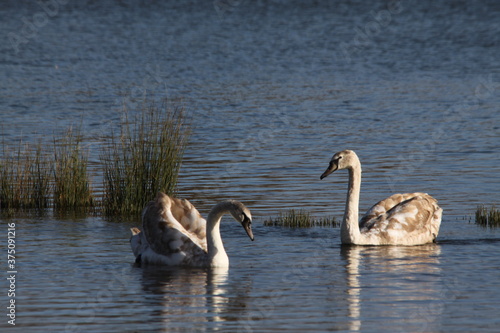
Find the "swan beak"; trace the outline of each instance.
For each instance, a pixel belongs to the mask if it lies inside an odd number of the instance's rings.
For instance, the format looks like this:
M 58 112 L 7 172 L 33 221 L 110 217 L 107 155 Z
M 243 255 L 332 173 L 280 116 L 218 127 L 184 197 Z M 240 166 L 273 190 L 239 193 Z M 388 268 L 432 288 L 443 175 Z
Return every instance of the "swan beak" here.
M 254 238 L 251 226 L 251 221 L 250 219 L 246 219 L 241 223 L 250 239 L 253 241 L 254 241 Z
M 337 164 L 332 161 L 331 161 L 328 167 L 325 171 L 320 177 L 321 180 L 326 177 L 330 174 L 337 170 L 338 168 Z

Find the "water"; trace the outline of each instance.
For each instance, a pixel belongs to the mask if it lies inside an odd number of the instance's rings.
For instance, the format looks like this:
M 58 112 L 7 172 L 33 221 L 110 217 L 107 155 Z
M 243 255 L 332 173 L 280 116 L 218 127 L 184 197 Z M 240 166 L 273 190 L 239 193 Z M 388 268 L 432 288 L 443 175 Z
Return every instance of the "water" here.
M 498 260 L 499 232 L 479 232 L 475 225 L 455 223 L 467 237 L 456 238 L 448 223 L 443 229 L 440 243 L 416 247 L 340 247 L 339 229 L 284 230 L 257 225 L 255 229 L 256 242 L 249 241 L 237 224 L 225 223 L 222 230 L 231 265 L 229 270 L 175 269 L 139 268 L 132 265 L 133 259 L 126 241 L 129 223 L 114 223 L 91 219 L 55 221 L 18 220 L 17 225 L 19 231 L 18 326 L 25 331 L 96 331 L 103 332 L 126 331 L 222 331 L 226 332 L 309 331 L 405 331 L 409 332 L 494 331 L 498 328 L 498 292 L 500 285 L 498 277 Z
M 494 0 L 470 3 L 392 2 L 316 2 L 311 6 L 298 1 L 189 2 L 177 3 L 68 3 L 44 10 L 41 5 L 8 3 L 1 6 L 0 81 L 0 134 L 4 143 L 48 137 L 81 123 L 91 152 L 97 152 L 102 139 L 119 123 L 123 106 L 133 111 L 145 95 L 184 105 L 193 122 L 193 132 L 180 175 L 179 195 L 190 199 L 204 215 L 214 203 L 225 198 L 239 198 L 253 210 L 256 242 L 250 242 L 237 225 L 225 222 L 221 229 L 232 266 L 228 271 L 149 269 L 134 267 L 128 243 L 129 229 L 140 221 L 113 222 L 98 218 L 47 217 L 38 219 L 15 218 L 17 255 L 16 329 L 26 331 L 250 331 L 369 331 L 446 332 L 497 331 L 500 304 L 499 231 L 480 228 L 469 222 L 477 205 L 499 203 L 500 171 L 499 57 L 500 7 Z M 444 212 L 439 244 L 414 248 L 340 247 L 339 229 L 290 230 L 262 226 L 263 220 L 287 208 L 305 208 L 316 216 L 343 216 L 347 174 L 341 173 L 319 180 L 333 153 L 346 148 L 356 150 L 364 167 L 360 207 L 363 212 L 375 202 L 395 192 L 426 191 L 437 198 Z M 2 320 L 2 330 L 15 330 Z M 7 304 L 5 284 L 1 303 Z

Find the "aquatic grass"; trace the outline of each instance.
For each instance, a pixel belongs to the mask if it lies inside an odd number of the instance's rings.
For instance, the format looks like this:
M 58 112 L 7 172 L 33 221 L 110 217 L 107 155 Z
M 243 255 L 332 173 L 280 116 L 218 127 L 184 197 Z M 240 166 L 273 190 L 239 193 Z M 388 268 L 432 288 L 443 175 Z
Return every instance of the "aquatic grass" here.
M 485 227 L 500 227 L 500 210 L 496 209 L 497 208 L 493 205 L 489 210 L 486 206 L 482 205 L 479 205 L 476 210 L 475 215 L 475 223 Z
M 95 200 L 92 193 L 91 186 L 87 170 L 88 168 L 88 153 L 83 152 L 82 147 L 82 136 L 79 129 L 74 131 L 71 127 L 65 136 L 60 140 L 54 139 L 54 158 L 55 164 L 53 170 L 54 182 L 53 205 L 56 210 L 83 209 L 87 209 L 94 206 Z
M 10 214 L 13 210 L 20 209 L 37 209 L 41 210 L 48 207 L 50 198 L 50 165 L 49 160 L 43 153 L 42 144 L 38 143 L 35 147 L 21 142 L 15 150 L 8 150 L 4 144 L 2 158 L 0 161 L 0 207 L 3 213 Z
M 293 228 L 299 228 L 322 227 L 337 227 L 339 224 L 335 218 L 313 218 L 310 213 L 304 210 L 299 210 L 291 209 L 285 212 L 281 212 L 277 218 L 272 218 L 263 222 L 265 226 L 277 226 Z
M 190 132 L 189 126 L 186 122 L 183 108 L 171 106 L 165 102 L 159 105 L 145 102 L 138 114 L 130 122 L 125 111 L 117 136 L 112 132 L 110 138 L 103 138 L 105 143 L 99 153 L 100 163 L 95 164 L 95 176 L 102 181 L 94 189 L 89 177 L 89 151 L 84 149 L 84 138 L 80 128 L 74 130 L 70 128 L 62 138 L 54 136 L 52 145 L 43 143 L 40 138 L 38 145 L 20 143 L 12 146 L 2 141 L 3 148 L 0 152 L 0 211 L 3 216 L 8 216 L 12 213 L 21 210 L 52 208 L 58 213 L 71 211 L 81 213 L 91 210 L 109 216 L 138 215 L 148 201 L 155 197 L 159 190 L 171 195 L 175 194 L 178 176 Z
M 165 102 L 160 107 L 151 103 L 145 104 L 140 115 L 133 122 L 129 122 L 128 117 L 124 117 L 121 126 L 119 138 L 112 132 L 110 142 L 105 148 L 101 158 L 104 168 L 104 189 L 103 208 L 104 214 L 108 216 L 129 214 L 136 215 L 140 213 L 146 203 L 154 197 L 159 190 L 171 196 L 175 193 L 178 175 L 190 132 L 189 127 L 185 122 L 184 109 L 177 107 L 172 107 Z
M 51 166 L 50 161 L 47 155 L 42 152 L 42 144 L 41 142 L 36 146 L 35 150 L 30 152 L 28 156 L 30 160 L 29 167 L 30 166 L 28 188 L 30 189 L 31 207 L 40 210 L 47 208 L 49 205 L 51 194 L 51 178 L 50 174 Z

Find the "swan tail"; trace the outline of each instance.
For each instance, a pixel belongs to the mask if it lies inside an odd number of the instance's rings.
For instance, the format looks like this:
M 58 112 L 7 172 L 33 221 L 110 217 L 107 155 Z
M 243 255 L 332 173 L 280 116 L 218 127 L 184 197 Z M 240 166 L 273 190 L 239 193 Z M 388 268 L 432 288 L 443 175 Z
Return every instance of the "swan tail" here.
M 131 227 L 131 232 L 130 243 L 133 254 L 137 257 L 140 256 L 141 249 L 142 243 L 141 237 L 142 235 L 140 229 L 133 227 L 132 229 Z

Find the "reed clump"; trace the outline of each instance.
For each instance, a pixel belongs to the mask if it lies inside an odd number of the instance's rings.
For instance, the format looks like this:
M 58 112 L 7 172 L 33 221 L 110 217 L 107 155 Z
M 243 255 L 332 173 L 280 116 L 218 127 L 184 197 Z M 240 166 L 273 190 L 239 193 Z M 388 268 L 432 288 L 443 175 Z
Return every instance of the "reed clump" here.
M 159 190 L 171 196 L 175 193 L 176 186 L 183 155 L 190 132 L 188 127 L 184 121 L 184 110 L 180 108 L 171 108 L 165 103 L 159 107 L 149 104 L 139 117 L 130 122 L 126 116 L 122 123 L 119 138 L 113 132 L 110 141 L 101 157 L 104 168 L 104 187 L 103 210 L 105 215 L 139 214 L 147 202 L 153 198 Z
M 85 210 L 94 206 L 95 200 L 91 188 L 88 172 L 88 152 L 84 152 L 82 148 L 82 136 L 79 129 L 75 131 L 70 128 L 65 137 L 61 140 L 54 140 L 54 165 L 53 180 L 54 184 L 53 205 L 56 210 Z
M 264 221 L 264 225 L 269 226 L 277 226 L 293 228 L 299 228 L 322 227 L 337 227 L 339 224 L 334 217 L 330 218 L 315 218 L 310 215 L 310 213 L 304 210 L 299 210 L 291 209 L 285 212 L 281 212 L 277 218 L 272 218 L 268 220 Z
M 499 227 L 500 225 L 500 210 L 496 209 L 497 208 L 493 205 L 489 210 L 486 206 L 482 205 L 479 205 L 476 210 L 475 214 L 475 218 L 476 224 L 478 224 L 485 227 Z
M 3 149 L 0 153 L 0 215 L 9 216 L 19 210 L 44 210 L 50 207 L 59 213 L 69 212 L 86 213 L 91 211 L 109 216 L 129 214 L 138 215 L 148 201 L 155 197 L 158 190 L 173 196 L 175 189 L 184 151 L 187 145 L 190 131 L 185 121 L 183 108 L 171 107 L 164 102 L 160 107 L 152 103 L 145 105 L 131 122 L 125 115 L 119 129 L 119 135 L 112 134 L 107 142 L 98 153 L 100 159 L 92 171 L 94 176 L 103 182 L 96 185 L 91 182 L 89 174 L 89 150 L 84 148 L 84 138 L 80 128 L 75 130 L 71 129 L 61 138 L 54 138 L 52 145 L 40 142 L 35 145 L 21 142 L 14 148 L 3 142 Z
M 8 150 L 4 144 L 3 154 L 3 158 L 0 162 L 0 209 L 8 214 L 15 210 L 22 209 L 37 209 L 42 210 L 48 207 L 50 196 L 50 165 L 48 157 L 43 154 L 42 144 L 38 143 L 35 147 L 20 142 L 19 146 L 14 150 Z

